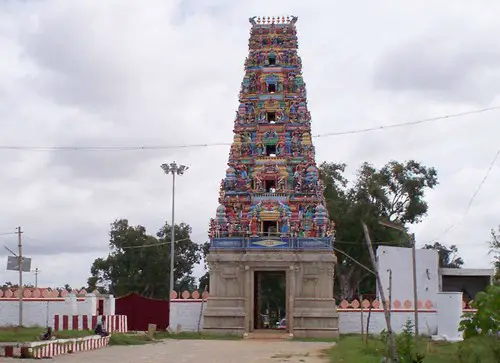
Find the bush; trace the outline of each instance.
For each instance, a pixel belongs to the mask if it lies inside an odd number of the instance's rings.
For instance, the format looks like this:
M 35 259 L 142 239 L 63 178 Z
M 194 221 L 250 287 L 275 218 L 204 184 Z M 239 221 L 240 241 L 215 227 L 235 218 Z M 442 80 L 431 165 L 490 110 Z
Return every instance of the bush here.
M 468 338 L 479 335 L 497 335 L 500 331 L 500 286 L 491 285 L 487 287 L 485 291 L 477 294 L 475 301 L 472 302 L 472 308 L 476 309 L 476 313 L 468 313 L 464 314 L 463 319 L 460 324 L 460 329 L 464 334 L 464 338 Z
M 415 342 L 414 331 L 414 325 L 411 320 L 407 320 L 405 324 L 402 332 L 396 336 L 396 345 L 399 362 L 404 363 L 419 363 L 424 362 L 425 356 L 417 351 L 417 346 Z

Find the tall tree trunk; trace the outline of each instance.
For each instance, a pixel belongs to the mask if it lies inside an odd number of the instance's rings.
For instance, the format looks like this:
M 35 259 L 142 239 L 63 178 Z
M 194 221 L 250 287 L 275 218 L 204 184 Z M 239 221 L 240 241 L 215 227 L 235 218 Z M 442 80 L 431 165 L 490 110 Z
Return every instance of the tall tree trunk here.
M 339 268 L 337 272 L 337 279 L 339 283 L 340 289 L 340 298 L 345 300 L 350 301 L 354 298 L 361 282 L 367 276 L 359 267 L 353 266 L 341 268 Z

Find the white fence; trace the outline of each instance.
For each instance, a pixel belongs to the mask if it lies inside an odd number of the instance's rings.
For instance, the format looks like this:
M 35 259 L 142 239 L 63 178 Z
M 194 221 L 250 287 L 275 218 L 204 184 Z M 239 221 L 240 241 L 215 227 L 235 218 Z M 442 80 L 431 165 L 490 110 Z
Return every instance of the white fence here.
M 115 299 L 111 296 L 100 298 L 93 294 L 86 294 L 78 297 L 74 294 L 64 294 L 64 297 L 41 297 L 37 298 L 31 297 L 23 299 L 23 326 L 52 326 L 55 315 L 87 315 L 92 316 L 97 315 L 98 300 L 103 300 L 103 315 L 115 315 L 115 310 L 114 305 Z M 0 326 L 14 326 L 19 324 L 19 300 L 13 297 L 14 293 L 7 296 L 0 297 Z
M 431 336 L 440 335 L 445 335 L 447 339 L 458 339 L 458 325 L 462 311 L 466 306 L 461 302 L 462 294 L 450 293 L 440 293 L 441 299 L 441 308 L 427 300 L 418 310 L 420 334 Z M 383 310 L 376 301 L 371 304 L 366 301 L 362 302 L 365 308 L 361 309 L 359 301 L 349 303 L 343 300 L 337 310 L 339 317 L 339 329 L 341 334 L 361 333 L 361 327 L 366 332 L 367 326 L 371 334 L 379 334 L 386 328 L 386 324 Z M 170 307 L 170 327 L 175 330 L 179 324 L 182 331 L 198 331 L 203 329 L 203 313 L 200 320 L 200 311 L 202 307 L 202 299 L 172 299 Z M 407 300 L 403 303 L 395 301 L 392 307 L 391 314 L 392 329 L 397 333 L 401 332 L 407 320 L 414 322 L 414 311 Z M 456 312 L 451 320 L 447 315 L 450 311 Z

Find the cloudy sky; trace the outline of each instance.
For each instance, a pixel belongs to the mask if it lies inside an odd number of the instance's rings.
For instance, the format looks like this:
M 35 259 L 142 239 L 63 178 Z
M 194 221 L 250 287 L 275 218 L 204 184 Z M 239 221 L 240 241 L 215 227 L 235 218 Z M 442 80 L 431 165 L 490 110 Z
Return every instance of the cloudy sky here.
M 138 1 L 116 0 L 38 0 L 0 1 L 0 146 L 166 146 L 230 141 L 249 34 L 248 18 L 254 15 L 297 15 L 301 58 L 315 134 L 362 129 L 500 105 L 500 48 L 498 43 L 500 3 L 492 0 L 418 1 L 312 1 L 156 0 Z M 39 285 L 85 285 L 93 259 L 107 254 L 109 224 L 116 218 L 128 218 L 132 224 L 143 224 L 153 234 L 171 215 L 171 179 L 162 174 L 160 163 L 174 160 L 191 168 L 178 182 L 176 220 L 191 224 L 195 241 L 204 243 L 209 219 L 215 214 L 220 180 L 224 176 L 229 146 L 139 151 L 33 151 L 0 149 L 0 233 L 11 232 L 20 224 L 24 231 L 25 254 L 33 258 L 33 267 L 40 267 Z M 499 161 L 494 167 L 470 208 L 466 208 L 499 148 L 500 110 L 409 127 L 316 139 L 317 161 L 346 162 L 351 175 L 364 160 L 380 166 L 391 160 L 415 159 L 438 169 L 440 185 L 426 196 L 431 208 L 425 221 L 413 228 L 419 245 L 439 238 L 443 244 L 456 244 L 468 267 L 490 267 L 486 244 L 490 229 L 500 223 L 500 195 L 495 187 L 500 179 Z M 0 264 L 7 259 L 3 244 L 16 249 L 16 235 L 0 236 Z M 17 274 L 0 268 L 0 281 L 16 281 Z M 34 282 L 34 274 L 26 274 L 27 283 Z

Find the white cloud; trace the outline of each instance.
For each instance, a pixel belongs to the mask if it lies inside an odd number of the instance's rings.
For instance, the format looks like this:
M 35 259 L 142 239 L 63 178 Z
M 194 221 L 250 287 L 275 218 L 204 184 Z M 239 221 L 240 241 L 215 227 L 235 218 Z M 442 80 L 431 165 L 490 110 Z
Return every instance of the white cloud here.
M 250 15 L 298 15 L 299 41 L 315 134 L 347 130 L 401 122 L 486 107 L 499 102 L 499 60 L 496 44 L 498 4 L 490 1 L 456 1 L 451 5 L 427 1 L 407 3 L 355 1 L 349 2 L 252 1 L 243 3 L 225 0 L 147 1 L 149 2 L 71 0 L 4 2 L 0 5 L 0 98 L 0 144 L 33 146 L 174 145 L 232 141 L 233 119 L 247 50 Z M 26 232 L 26 253 L 43 272 L 39 284 L 83 286 L 93 259 L 107 252 L 109 223 L 123 216 L 155 232 L 170 217 L 171 182 L 158 165 L 171 159 L 192 167 L 178 182 L 176 220 L 192 224 L 195 241 L 204 242 L 209 219 L 216 211 L 219 183 L 224 174 L 229 147 L 222 146 L 210 148 L 93 152 L 64 151 L 60 152 L 0 151 L 3 172 L 0 181 L 0 232 L 13 230 L 19 224 Z M 413 158 L 438 169 L 440 185 L 427 195 L 430 203 L 429 217 L 415 228 L 419 245 L 439 236 L 450 224 L 457 223 L 440 242 L 457 244 L 469 267 L 488 267 L 486 242 L 490 228 L 495 227 L 500 199 L 494 188 L 500 176 L 497 163 L 465 219 L 461 220 L 469 199 L 482 178 L 498 146 L 498 111 L 418 126 L 346 136 L 316 139 L 317 161 L 346 161 L 350 174 L 365 160 L 380 166 L 391 159 L 403 160 Z M 1 272 L 0 280 L 15 280 L 11 272 Z M 0 240 L 15 248 L 15 236 Z

